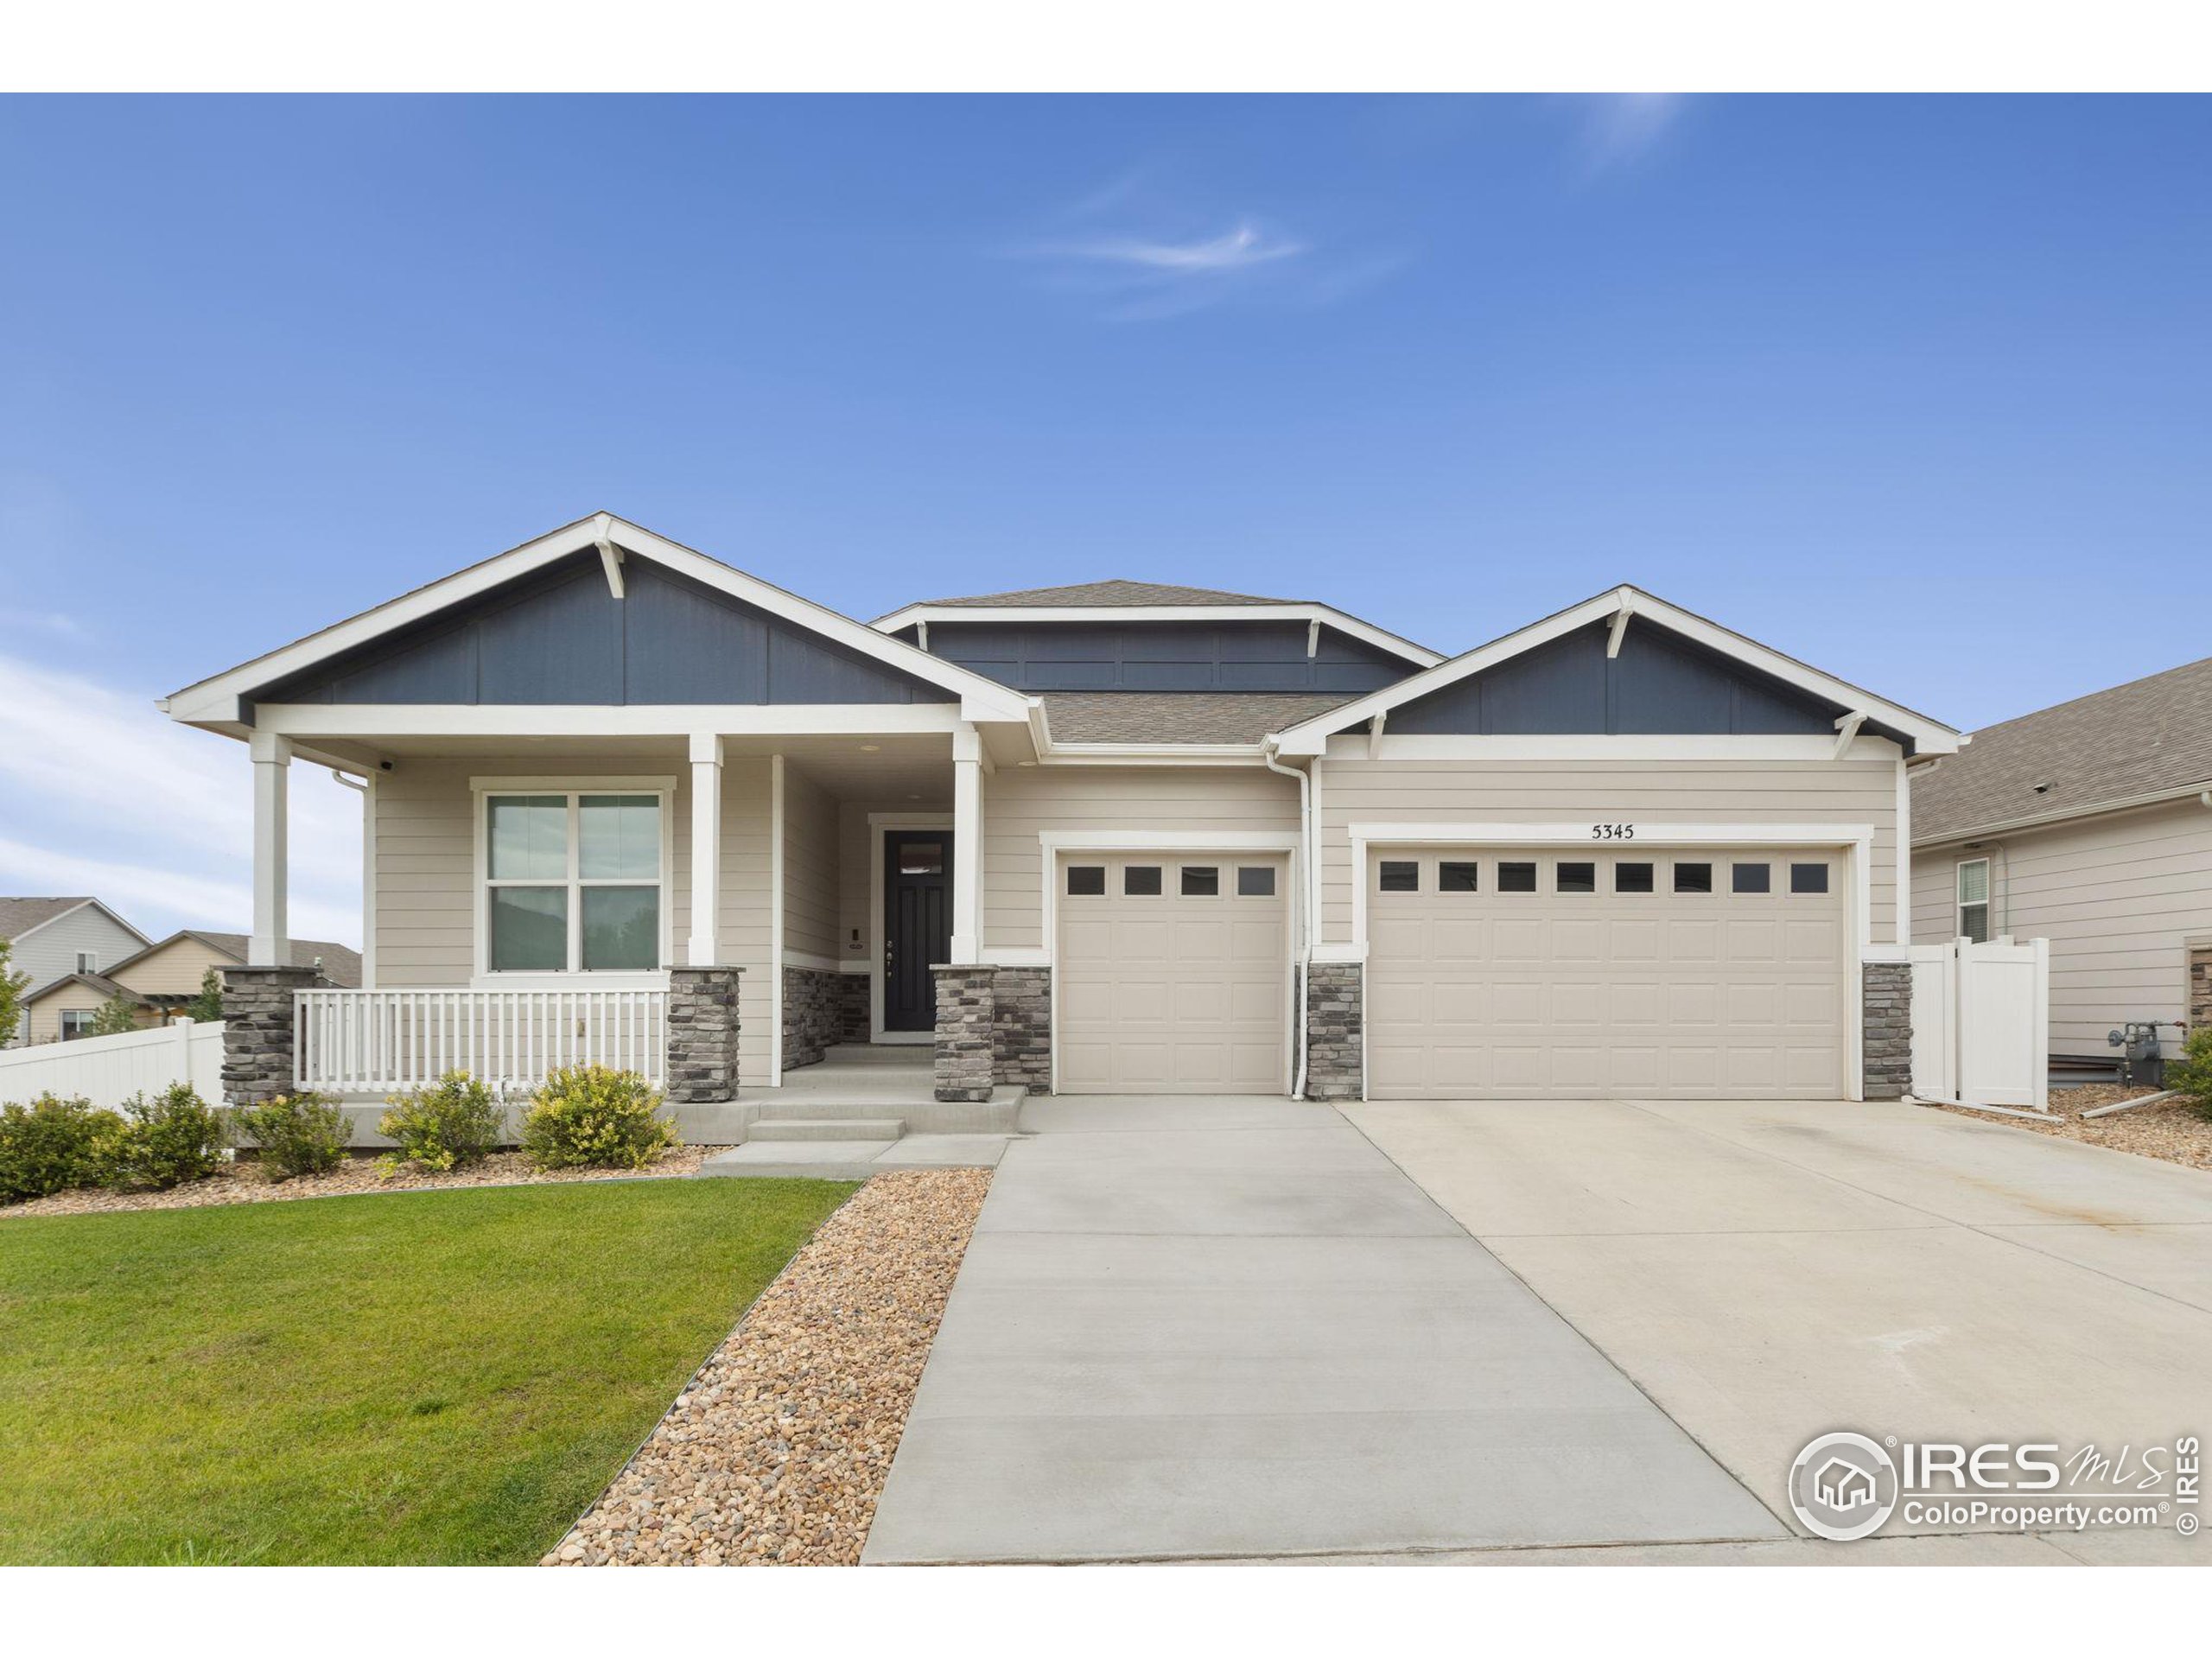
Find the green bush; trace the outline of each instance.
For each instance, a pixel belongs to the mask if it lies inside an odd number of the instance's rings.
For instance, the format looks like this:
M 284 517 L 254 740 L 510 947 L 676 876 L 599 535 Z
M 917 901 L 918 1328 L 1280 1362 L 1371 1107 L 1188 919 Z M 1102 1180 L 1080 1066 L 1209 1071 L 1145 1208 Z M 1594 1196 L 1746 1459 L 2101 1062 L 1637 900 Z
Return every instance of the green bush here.
M 379 1161 L 387 1173 L 406 1165 L 440 1173 L 480 1161 L 499 1142 L 505 1125 L 501 1099 L 492 1087 L 461 1070 L 442 1075 L 436 1084 L 389 1097 L 390 1109 L 378 1122 L 379 1132 L 397 1142 L 397 1151 Z
M 2198 1116 L 2212 1119 L 2212 1025 L 2190 1031 L 2184 1041 L 2182 1057 L 2167 1064 L 2163 1076 L 2166 1087 L 2178 1090 L 2190 1098 L 2193 1109 Z
M 149 1099 L 142 1094 L 124 1103 L 123 1114 L 95 1137 L 92 1150 L 92 1173 L 101 1184 L 120 1191 L 162 1190 L 213 1174 L 220 1163 L 224 1141 L 221 1113 L 204 1103 L 189 1084 L 179 1082 Z
M 262 1104 L 238 1109 L 234 1116 L 238 1128 L 260 1148 L 264 1167 L 275 1180 L 328 1172 L 342 1163 L 353 1132 L 351 1121 L 334 1100 L 304 1090 L 297 1095 L 275 1097 Z
M 83 1098 L 62 1099 L 48 1094 L 27 1106 L 10 1103 L 0 1109 L 0 1202 L 19 1202 L 92 1182 L 96 1178 L 95 1146 L 122 1123 L 115 1113 L 94 1108 Z
M 591 1065 L 555 1071 L 535 1093 L 522 1127 L 522 1147 L 538 1167 L 549 1169 L 586 1166 L 638 1169 L 649 1166 L 665 1151 L 682 1145 L 672 1122 L 656 1116 L 664 1096 L 638 1074 Z

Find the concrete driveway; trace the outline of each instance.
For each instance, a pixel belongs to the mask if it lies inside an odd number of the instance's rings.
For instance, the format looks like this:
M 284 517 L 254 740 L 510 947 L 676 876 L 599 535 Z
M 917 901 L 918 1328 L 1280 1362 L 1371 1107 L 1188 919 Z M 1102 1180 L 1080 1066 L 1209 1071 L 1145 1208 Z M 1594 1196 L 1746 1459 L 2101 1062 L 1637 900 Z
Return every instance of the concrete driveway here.
M 1039 1133 L 1007 1148 L 950 1300 L 865 1549 L 868 1561 L 1064 1560 L 1224 1557 L 1786 1535 L 1771 1515 L 1619 1372 L 1332 1109 L 1272 1099 L 1032 1102 L 1023 1123 Z
M 1776 1514 L 1789 1516 L 1783 1484 L 1795 1453 L 1816 1433 L 1842 1427 L 1906 1440 L 2036 1440 L 2140 1448 L 2212 1430 L 2212 1181 L 2200 1172 L 1919 1107 L 1893 1104 L 1592 1103 L 1361 1104 L 1347 1116 L 1493 1254 L 1611 1359 Z M 2164 1530 L 2074 1535 L 2056 1541 L 2083 1559 L 2209 1560 L 2212 1550 Z

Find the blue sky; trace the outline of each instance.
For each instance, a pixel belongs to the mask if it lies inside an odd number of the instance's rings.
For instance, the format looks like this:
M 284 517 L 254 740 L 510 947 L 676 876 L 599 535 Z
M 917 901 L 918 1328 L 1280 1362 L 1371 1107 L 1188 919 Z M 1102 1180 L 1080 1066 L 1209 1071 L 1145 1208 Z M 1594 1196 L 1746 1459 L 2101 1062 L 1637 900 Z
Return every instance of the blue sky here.
M 601 506 L 864 618 L 919 597 L 1125 575 L 1332 601 L 1443 650 L 1460 650 L 1620 581 L 1632 581 L 1902 702 L 1969 728 L 2203 655 L 2212 572 L 2212 100 L 2196 99 L 1147 99 L 5 100 L 0 121 L 0 892 L 99 890 L 149 927 L 245 924 L 246 783 L 236 745 L 163 727 L 152 697 Z M 306 778 L 296 792 L 296 931 L 356 938 L 354 798 Z

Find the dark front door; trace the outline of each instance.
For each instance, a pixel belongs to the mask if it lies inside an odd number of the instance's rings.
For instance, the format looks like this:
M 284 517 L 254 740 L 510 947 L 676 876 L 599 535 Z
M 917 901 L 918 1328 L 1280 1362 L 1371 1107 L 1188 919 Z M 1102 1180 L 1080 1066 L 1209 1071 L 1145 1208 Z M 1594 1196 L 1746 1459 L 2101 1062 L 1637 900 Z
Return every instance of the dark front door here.
M 931 965 L 947 962 L 950 953 L 952 835 L 949 830 L 893 830 L 885 833 L 884 1026 L 888 1032 L 933 1030 L 935 1023 L 935 996 Z

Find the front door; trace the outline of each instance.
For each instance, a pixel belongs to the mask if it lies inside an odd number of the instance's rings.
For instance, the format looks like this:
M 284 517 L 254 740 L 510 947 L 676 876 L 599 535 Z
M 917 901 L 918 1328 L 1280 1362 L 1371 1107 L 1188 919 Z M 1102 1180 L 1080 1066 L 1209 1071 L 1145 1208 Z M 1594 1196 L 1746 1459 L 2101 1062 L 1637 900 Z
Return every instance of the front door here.
M 885 833 L 884 1028 L 892 1032 L 931 1031 L 935 1026 L 935 996 L 931 966 L 950 960 L 951 929 L 951 834 L 950 830 L 890 830 Z

